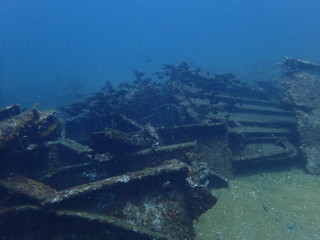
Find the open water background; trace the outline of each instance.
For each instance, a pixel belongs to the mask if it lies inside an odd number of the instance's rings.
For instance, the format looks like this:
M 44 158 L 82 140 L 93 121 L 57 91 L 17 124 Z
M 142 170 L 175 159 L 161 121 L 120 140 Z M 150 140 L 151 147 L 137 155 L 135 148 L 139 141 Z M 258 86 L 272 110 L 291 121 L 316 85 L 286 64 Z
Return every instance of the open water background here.
M 175 64 L 182 61 L 186 61 L 207 71 L 218 73 L 233 72 L 242 80 L 247 81 L 273 78 L 280 70 L 276 65 L 285 55 L 320 62 L 320 1 L 316 0 L 200 0 L 94 0 L 90 1 L 80 0 L 0 0 L 0 106 L 12 103 L 19 103 L 26 108 L 38 102 L 42 108 L 59 106 L 67 104 L 101 88 L 108 79 L 114 86 L 122 82 L 131 82 L 134 78 L 133 71 L 137 70 L 150 72 L 160 70 L 163 63 Z

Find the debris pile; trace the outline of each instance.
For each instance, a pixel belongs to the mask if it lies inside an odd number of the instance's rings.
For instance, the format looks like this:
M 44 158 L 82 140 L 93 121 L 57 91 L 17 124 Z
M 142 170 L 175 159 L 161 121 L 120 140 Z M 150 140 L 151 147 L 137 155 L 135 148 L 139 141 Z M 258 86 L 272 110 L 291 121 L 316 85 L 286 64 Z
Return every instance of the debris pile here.
M 62 109 L 69 116 L 65 124 L 66 136 L 79 142 L 86 144 L 91 141 L 90 135 L 94 141 L 109 147 L 108 152 L 117 151 L 123 148 L 127 151 L 136 150 L 144 144 L 149 144 L 149 148 L 156 149 L 160 146 L 171 144 L 178 144 L 190 141 L 197 141 L 197 150 L 201 154 L 200 158 L 218 173 L 226 177 L 232 177 L 234 171 L 244 168 L 250 168 L 255 164 L 279 161 L 291 161 L 297 156 L 295 112 L 281 105 L 280 99 L 273 99 L 275 93 L 271 94 L 268 87 L 250 86 L 240 81 L 232 74 L 202 74 L 199 69 L 191 69 L 185 62 L 175 66 L 165 64 L 163 72 L 156 72 L 157 76 L 161 78 L 161 82 L 142 77 L 143 73 L 136 73 L 137 79 L 131 84 L 127 83 L 119 86 L 119 90 L 109 91 L 110 87 L 91 97 Z M 131 143 L 133 149 L 129 149 L 127 144 L 118 144 L 120 139 L 135 142 L 135 146 Z M 136 136 L 143 136 L 149 140 L 144 142 Z M 99 133 L 90 134 L 95 131 Z
M 60 117 L 53 111 L 40 111 L 36 108 L 22 112 L 17 104 L 0 110 L 0 238 L 11 239 L 44 239 L 51 235 L 53 239 L 165 239 L 194 240 L 192 221 L 214 205 L 217 200 L 209 190 L 229 186 L 226 180 L 248 168 L 277 163 L 292 164 L 298 155 L 299 143 L 297 139 L 296 120 L 297 111 L 270 94 L 270 83 L 261 83 L 257 86 L 250 86 L 240 81 L 232 74 L 204 74 L 198 69 L 191 69 L 185 62 L 176 66 L 165 65 L 163 71 L 154 73 L 159 80 L 145 78 L 143 73 L 135 72 L 136 80 L 132 83 L 123 83 L 116 90 L 108 82 L 104 88 L 92 96 L 60 109 Z
M 50 237 L 56 239 L 195 239 L 192 221 L 214 205 L 217 200 L 210 192 L 208 188 L 228 186 L 226 180 L 204 165 L 200 167 L 193 163 L 195 159 L 193 152 L 196 146 L 195 141 L 188 141 L 177 144 L 164 145 L 162 141 L 168 133 L 166 128 L 159 132 L 148 123 L 137 132 L 123 132 L 111 128 L 91 133 L 91 145 L 87 146 L 64 136 L 64 126 L 55 111 L 39 111 L 35 108 L 30 110 L 21 111 L 18 104 L 1 109 L 0 136 L 0 166 L 1 170 L 0 185 L 0 239 L 42 239 Z
M 303 157 L 306 161 L 307 170 L 313 174 L 320 174 L 320 98 L 320 65 L 314 63 L 287 57 L 281 65 L 283 67 L 289 70 L 283 79 L 283 84 L 286 89 L 283 101 L 287 106 L 295 112 L 297 126 L 300 142 L 300 149 Z

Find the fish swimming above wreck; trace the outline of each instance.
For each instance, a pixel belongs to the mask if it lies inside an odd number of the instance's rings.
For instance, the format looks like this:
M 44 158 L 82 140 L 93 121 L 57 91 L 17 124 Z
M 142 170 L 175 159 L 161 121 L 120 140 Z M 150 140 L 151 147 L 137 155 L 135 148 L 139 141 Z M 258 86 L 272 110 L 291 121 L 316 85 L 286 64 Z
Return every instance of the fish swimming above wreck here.
M 290 71 L 284 73 L 281 87 L 274 86 L 271 81 L 253 85 L 246 84 L 231 74 L 205 74 L 183 62 L 177 65 L 164 65 L 163 70 L 156 73 L 164 78 L 161 82 L 135 74 L 137 78 L 133 83 L 120 84 L 118 88 L 113 88 L 110 83 L 100 91 L 82 100 L 56 110 L 20 109 L 19 105 L 10 105 L 0 110 L 0 233 L 1 239 L 95 239 L 163 239 L 192 240 L 196 238 L 192 222 L 218 202 L 213 189 L 228 187 L 229 181 L 244 172 L 262 170 L 272 166 L 283 165 L 301 167 L 304 163 L 304 167 L 310 174 L 319 174 L 320 139 L 314 132 L 320 130 L 315 121 L 320 95 L 319 75 L 308 70 L 317 70 L 318 65 L 287 57 L 281 66 Z M 270 94 L 270 91 L 279 91 L 279 94 Z

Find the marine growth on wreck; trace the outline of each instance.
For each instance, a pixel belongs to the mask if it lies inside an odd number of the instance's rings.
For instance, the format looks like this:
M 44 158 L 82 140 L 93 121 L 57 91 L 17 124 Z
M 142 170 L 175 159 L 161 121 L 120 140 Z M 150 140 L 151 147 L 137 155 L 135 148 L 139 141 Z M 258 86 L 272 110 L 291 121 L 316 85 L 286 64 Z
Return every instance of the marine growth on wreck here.
M 219 201 L 211 190 L 228 187 L 228 181 L 247 171 L 263 171 L 272 166 L 282 165 L 302 167 L 311 174 L 320 174 L 320 138 L 314 132 L 319 130 L 319 110 L 320 92 L 319 65 L 294 58 L 285 58 L 281 66 L 286 69 L 280 86 L 270 82 L 259 82 L 255 85 L 249 85 L 241 81 L 233 74 L 205 74 L 183 62 L 177 65 L 164 65 L 162 70 L 153 74 L 154 79 L 144 77 L 143 73 L 135 71 L 135 82 L 121 84 L 115 89 L 108 83 L 93 95 L 56 110 L 39 110 L 38 106 L 22 111 L 17 103 L 0 109 L 0 239 L 46 239 L 50 235 L 51 239 L 138 239 L 195 240 L 193 221 Z

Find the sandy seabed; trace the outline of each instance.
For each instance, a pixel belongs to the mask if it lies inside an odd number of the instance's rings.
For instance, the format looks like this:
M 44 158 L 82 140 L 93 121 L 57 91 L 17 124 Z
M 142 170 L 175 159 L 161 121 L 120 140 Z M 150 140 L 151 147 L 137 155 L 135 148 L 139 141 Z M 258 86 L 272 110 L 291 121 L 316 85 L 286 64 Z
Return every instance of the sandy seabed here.
M 320 240 L 320 176 L 310 175 L 302 170 L 296 169 L 290 169 L 288 170 L 239 176 L 235 179 L 230 181 L 229 188 L 213 190 L 214 195 L 218 197 L 218 203 L 194 222 L 195 229 L 197 236 L 196 240 L 232 240 L 236 239 L 247 240 L 273 240 L 277 239 L 296 240 Z

